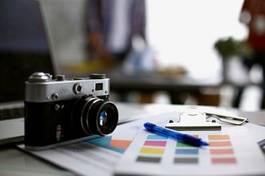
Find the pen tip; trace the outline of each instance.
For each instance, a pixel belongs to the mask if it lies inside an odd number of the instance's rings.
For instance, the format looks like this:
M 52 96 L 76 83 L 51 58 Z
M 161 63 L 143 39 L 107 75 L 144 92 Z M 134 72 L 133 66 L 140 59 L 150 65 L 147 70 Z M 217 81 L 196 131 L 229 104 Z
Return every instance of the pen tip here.
M 206 142 L 202 141 L 201 145 L 202 144 L 203 146 L 207 146 L 210 145 Z

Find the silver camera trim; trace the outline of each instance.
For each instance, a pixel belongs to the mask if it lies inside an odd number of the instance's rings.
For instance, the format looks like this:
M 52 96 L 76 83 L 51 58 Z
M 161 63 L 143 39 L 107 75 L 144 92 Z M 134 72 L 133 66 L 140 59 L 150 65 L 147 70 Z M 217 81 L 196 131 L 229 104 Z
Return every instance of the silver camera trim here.
M 37 103 L 46 102 L 50 102 L 70 99 L 83 95 L 105 96 L 109 95 L 109 78 L 98 79 L 94 79 L 84 78 L 80 80 L 65 80 L 61 81 L 53 80 L 42 82 L 34 82 L 26 81 L 25 86 L 25 101 L 30 102 L 39 102 Z M 82 87 L 81 91 L 77 92 L 75 90 L 76 85 L 80 85 Z M 102 90 L 96 90 L 96 84 L 102 84 Z

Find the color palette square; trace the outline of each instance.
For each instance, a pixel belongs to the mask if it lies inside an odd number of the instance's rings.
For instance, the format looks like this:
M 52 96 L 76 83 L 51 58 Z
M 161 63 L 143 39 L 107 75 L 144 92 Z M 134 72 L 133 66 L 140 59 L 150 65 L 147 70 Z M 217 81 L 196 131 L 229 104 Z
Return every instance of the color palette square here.
M 234 154 L 234 153 L 233 149 L 229 148 L 227 149 L 210 149 L 210 154 L 213 155 L 230 155 Z
M 211 160 L 213 164 L 235 164 L 236 163 L 236 159 L 234 157 L 231 157 L 227 158 L 212 158 Z
M 164 149 L 162 148 L 153 148 L 147 147 L 143 147 L 140 149 L 140 153 L 145 154 L 155 154 L 162 155 L 164 153 Z
M 187 148 L 179 149 L 178 148 L 175 150 L 175 154 L 179 155 L 177 154 L 186 155 L 198 155 L 199 151 L 200 150 L 196 148 L 194 149 Z
M 112 139 L 111 142 L 111 146 L 119 148 L 126 150 L 128 148 L 132 141 L 130 140 L 124 140 Z
M 230 147 L 231 145 L 230 141 L 210 141 L 209 145 L 210 143 L 210 147 Z
M 149 139 L 152 140 L 167 140 L 168 138 L 168 137 L 156 135 L 157 134 L 151 134 L 147 136 L 148 141 Z
M 137 159 L 138 162 L 144 162 L 155 163 L 159 163 L 161 161 L 161 157 L 152 157 L 142 156 L 138 156 Z
M 181 158 L 177 157 L 179 158 L 174 158 L 174 163 L 177 164 L 198 164 L 198 158 L 196 157 L 189 158 L 183 157 Z
M 146 146 L 152 146 L 165 147 L 166 145 L 166 141 L 145 141 L 144 144 Z
M 229 140 L 229 138 L 230 140 L 229 135 L 208 135 L 208 139 L 211 140 Z

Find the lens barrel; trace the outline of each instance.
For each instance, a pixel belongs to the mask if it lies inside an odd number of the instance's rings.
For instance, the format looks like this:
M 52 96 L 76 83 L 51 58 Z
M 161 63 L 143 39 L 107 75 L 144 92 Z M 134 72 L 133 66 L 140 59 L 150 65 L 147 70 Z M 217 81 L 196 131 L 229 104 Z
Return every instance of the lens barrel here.
M 108 101 L 103 100 L 93 96 L 83 96 L 75 103 L 72 115 L 72 119 L 74 124 L 75 124 L 75 128 L 81 128 L 82 132 L 86 135 L 90 135 L 94 134 L 101 135 L 105 135 L 110 133 L 113 132 L 117 125 L 118 121 L 118 111 L 116 106 L 112 103 Z

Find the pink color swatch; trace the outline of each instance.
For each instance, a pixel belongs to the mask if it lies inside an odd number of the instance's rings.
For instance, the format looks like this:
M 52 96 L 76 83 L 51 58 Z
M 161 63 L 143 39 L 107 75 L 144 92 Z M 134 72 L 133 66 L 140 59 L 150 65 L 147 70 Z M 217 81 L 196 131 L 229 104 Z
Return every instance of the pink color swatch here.
M 210 149 L 211 156 L 212 155 L 227 155 L 230 154 L 228 155 L 234 154 L 234 153 L 233 149 Z
M 236 159 L 233 157 L 229 157 L 231 158 L 212 158 L 212 163 L 215 164 L 235 164 L 236 163 Z
M 166 141 L 145 141 L 144 145 L 147 146 L 154 146 L 165 147 L 166 145 Z

